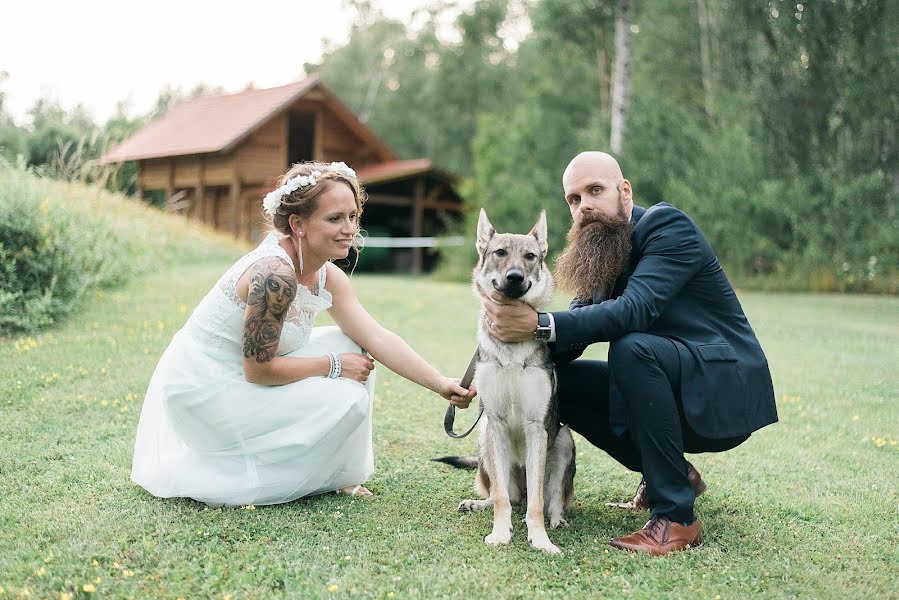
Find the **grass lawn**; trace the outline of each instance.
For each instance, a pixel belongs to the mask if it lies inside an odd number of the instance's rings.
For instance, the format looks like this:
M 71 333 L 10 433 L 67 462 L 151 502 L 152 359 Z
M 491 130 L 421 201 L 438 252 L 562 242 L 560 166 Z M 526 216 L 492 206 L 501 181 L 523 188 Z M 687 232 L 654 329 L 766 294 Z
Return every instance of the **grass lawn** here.
M 549 534 L 565 554 L 554 558 L 530 549 L 518 521 L 511 546 L 497 549 L 483 545 L 493 517 L 489 511 L 465 517 L 456 512 L 458 501 L 471 495 L 472 474 L 427 461 L 436 455 L 473 453 L 476 436 L 453 442 L 442 431 L 443 400 L 383 370 L 379 373 L 374 434 L 377 469 L 369 484 L 378 497 L 374 501 L 325 495 L 274 507 L 211 509 L 191 500 L 157 500 L 129 482 L 133 437 L 146 384 L 167 342 L 228 262 L 181 266 L 98 296 L 65 324 L 39 336 L 0 340 L 0 598 L 121 597 L 210 598 L 273 597 L 521 597 L 740 598 L 744 597 L 871 598 L 898 597 L 899 413 L 899 298 L 742 293 L 743 303 L 768 355 L 774 374 L 781 422 L 759 432 L 735 451 L 692 458 L 711 488 L 696 504 L 704 525 L 705 545 L 692 551 L 655 559 L 606 549 L 607 538 L 637 530 L 647 517 L 606 508 L 604 500 L 629 498 L 640 479 L 578 437 L 575 503 L 567 514 L 572 527 Z M 354 283 L 368 309 L 447 373 L 461 375 L 473 351 L 476 304 L 467 286 L 407 278 L 357 276 Z M 459 428 L 474 416 L 471 411 L 461 413 Z

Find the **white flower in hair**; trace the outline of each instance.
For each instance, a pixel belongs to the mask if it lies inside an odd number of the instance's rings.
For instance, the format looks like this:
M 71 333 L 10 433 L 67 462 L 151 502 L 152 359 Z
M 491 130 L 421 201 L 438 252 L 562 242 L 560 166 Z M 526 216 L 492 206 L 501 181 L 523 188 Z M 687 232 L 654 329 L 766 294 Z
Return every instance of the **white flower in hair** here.
M 356 174 L 354 170 L 346 165 L 344 162 L 333 162 L 328 166 L 331 170 L 341 174 L 348 177 L 356 178 Z
M 281 186 L 266 195 L 263 200 L 263 208 L 264 212 L 271 216 L 274 216 L 282 202 L 283 196 L 291 193 L 300 188 L 315 185 L 316 183 L 316 177 L 321 175 L 321 171 L 314 171 L 309 175 L 301 175 L 291 178 Z

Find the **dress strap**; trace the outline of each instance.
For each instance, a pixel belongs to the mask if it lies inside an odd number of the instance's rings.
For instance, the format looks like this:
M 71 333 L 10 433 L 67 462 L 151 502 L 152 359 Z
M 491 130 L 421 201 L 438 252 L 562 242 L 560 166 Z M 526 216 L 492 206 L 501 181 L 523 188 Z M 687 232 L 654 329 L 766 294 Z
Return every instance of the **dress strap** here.
M 283 259 L 290 267 L 296 269 L 293 261 L 286 251 L 282 248 L 279 242 L 279 238 L 274 234 L 272 232 L 266 240 L 266 244 L 263 244 L 267 249 L 266 253 L 262 256 L 269 256 L 273 255 Z
M 319 277 L 318 284 L 319 296 L 325 289 L 326 279 L 327 265 L 328 263 L 326 262 L 319 271 Z

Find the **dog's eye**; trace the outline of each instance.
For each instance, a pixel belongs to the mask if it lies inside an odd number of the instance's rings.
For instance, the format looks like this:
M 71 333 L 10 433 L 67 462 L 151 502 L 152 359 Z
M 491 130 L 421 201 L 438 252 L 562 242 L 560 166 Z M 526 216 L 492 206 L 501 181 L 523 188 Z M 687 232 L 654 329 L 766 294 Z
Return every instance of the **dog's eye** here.
M 497 249 L 494 253 L 497 257 L 503 257 L 507 256 L 507 252 L 505 249 L 499 248 L 501 249 Z
M 536 259 L 537 257 L 534 253 L 528 252 L 530 253 L 525 254 L 525 259 L 529 261 L 532 261 Z

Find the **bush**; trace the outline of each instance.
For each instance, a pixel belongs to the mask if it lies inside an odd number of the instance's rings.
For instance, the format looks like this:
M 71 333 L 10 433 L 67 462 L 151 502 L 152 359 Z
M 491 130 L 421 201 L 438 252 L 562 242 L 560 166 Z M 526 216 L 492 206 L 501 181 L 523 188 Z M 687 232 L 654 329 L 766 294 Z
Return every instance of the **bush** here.
M 176 260 L 196 260 L 222 253 L 235 254 L 236 243 L 189 225 L 183 218 L 164 214 L 126 197 L 79 184 L 68 184 L 48 179 L 20 164 L 14 165 L 0 159 L 0 333 L 31 332 L 57 322 L 68 314 L 96 288 L 118 285 L 140 273 L 159 268 Z M 197 235 L 207 242 L 197 244 Z

